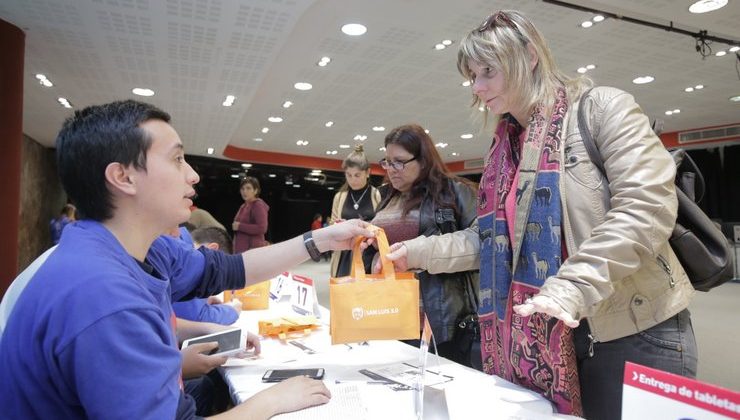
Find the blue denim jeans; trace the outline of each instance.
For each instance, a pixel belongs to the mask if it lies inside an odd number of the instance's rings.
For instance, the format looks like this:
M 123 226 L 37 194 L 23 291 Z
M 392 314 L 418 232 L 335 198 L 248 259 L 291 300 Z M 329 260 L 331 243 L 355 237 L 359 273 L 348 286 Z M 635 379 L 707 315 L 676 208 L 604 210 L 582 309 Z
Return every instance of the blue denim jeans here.
M 588 420 L 621 419 L 622 392 L 624 367 L 626 361 L 688 377 L 695 378 L 697 369 L 697 347 L 689 312 L 685 309 L 667 320 L 648 329 L 633 335 L 607 342 L 598 342 L 593 344 L 593 356 L 589 356 L 589 329 L 587 323 L 583 321 L 575 330 L 574 338 L 578 364 L 579 376 L 584 415 Z

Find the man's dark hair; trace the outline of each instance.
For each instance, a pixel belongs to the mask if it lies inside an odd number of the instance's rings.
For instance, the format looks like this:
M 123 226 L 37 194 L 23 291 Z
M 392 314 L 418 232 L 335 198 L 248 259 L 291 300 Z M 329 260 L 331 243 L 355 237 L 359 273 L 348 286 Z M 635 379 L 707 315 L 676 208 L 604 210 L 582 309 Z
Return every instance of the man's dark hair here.
M 228 254 L 232 254 L 232 240 L 228 233 L 219 227 L 209 226 L 195 229 L 191 233 L 194 242 L 199 244 L 214 243 L 218 243 L 220 250 Z
M 65 190 L 77 208 L 80 218 L 104 221 L 113 217 L 112 196 L 106 185 L 105 170 L 110 163 L 117 162 L 127 166 L 133 164 L 135 168 L 146 170 L 146 154 L 152 144 L 152 140 L 147 132 L 138 125 L 154 119 L 170 122 L 170 115 L 152 105 L 131 100 L 126 100 L 84 108 L 66 120 L 56 139 L 56 149 L 58 172 Z

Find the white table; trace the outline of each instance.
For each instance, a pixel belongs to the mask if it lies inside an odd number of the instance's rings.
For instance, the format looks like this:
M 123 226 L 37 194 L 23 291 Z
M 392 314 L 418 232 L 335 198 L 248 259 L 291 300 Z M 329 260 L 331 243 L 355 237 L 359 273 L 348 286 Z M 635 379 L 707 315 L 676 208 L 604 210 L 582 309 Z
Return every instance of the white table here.
M 263 337 L 261 357 L 250 360 L 231 360 L 220 370 L 230 388 L 235 403 L 241 403 L 255 393 L 272 385 L 262 383 L 261 378 L 266 370 L 276 368 L 325 368 L 324 381 L 334 394 L 348 386 L 343 381 L 348 381 L 361 396 L 366 412 L 352 414 L 354 418 L 383 419 L 415 419 L 414 391 L 394 391 L 389 385 L 367 384 L 371 379 L 357 371 L 365 368 L 375 371 L 387 366 L 405 363 L 418 366 L 420 350 L 399 341 L 371 341 L 367 345 L 353 344 L 331 345 L 328 324 L 328 311 L 322 308 L 321 328 L 295 341 L 311 350 L 305 350 L 287 341 Z M 453 377 L 450 381 L 432 387 L 444 391 L 450 419 L 506 418 L 531 419 L 569 418 L 553 413 L 552 405 L 541 396 L 495 376 L 491 376 L 437 356 L 429 354 L 426 370 Z M 294 315 L 289 305 L 281 303 L 263 311 L 244 311 L 237 324 L 253 332 L 257 332 L 257 321 L 261 319 L 271 319 L 284 314 Z M 330 420 L 333 416 L 325 414 L 328 407 L 324 407 L 322 413 L 315 414 L 319 419 Z M 302 419 L 312 418 L 312 408 L 298 413 Z M 427 374 L 428 379 L 442 379 L 439 375 Z M 424 418 L 431 418 L 434 413 L 426 412 Z M 337 397 L 326 406 L 332 405 Z

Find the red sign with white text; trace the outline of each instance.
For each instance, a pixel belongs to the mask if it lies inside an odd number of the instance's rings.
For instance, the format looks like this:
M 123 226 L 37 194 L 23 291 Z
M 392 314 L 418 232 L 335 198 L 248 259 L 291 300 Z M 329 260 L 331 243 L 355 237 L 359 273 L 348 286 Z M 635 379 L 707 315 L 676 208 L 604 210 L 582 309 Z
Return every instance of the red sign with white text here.
M 669 419 L 740 419 L 740 392 L 734 391 L 705 383 L 678 375 L 627 362 L 625 366 L 622 409 L 622 419 L 648 418 L 652 420 Z

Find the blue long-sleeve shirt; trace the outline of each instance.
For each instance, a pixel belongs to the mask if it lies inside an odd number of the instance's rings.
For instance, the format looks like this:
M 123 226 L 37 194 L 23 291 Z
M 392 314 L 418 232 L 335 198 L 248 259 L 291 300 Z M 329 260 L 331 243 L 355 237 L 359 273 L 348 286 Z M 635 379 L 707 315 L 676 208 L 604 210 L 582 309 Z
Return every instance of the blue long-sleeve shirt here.
M 188 250 L 178 245 L 174 239 L 161 237 L 153 243 L 144 265 L 137 262 L 102 224 L 91 221 L 80 221 L 67 227 L 57 249 L 39 269 L 21 294 L 10 316 L 0 344 L 0 405 L 8 418 L 61 418 L 150 419 L 194 417 L 194 405 L 180 388 L 181 358 L 174 333 L 171 300 L 212 295 L 226 289 L 244 288 L 244 267 L 240 256 L 230 256 L 205 249 Z

